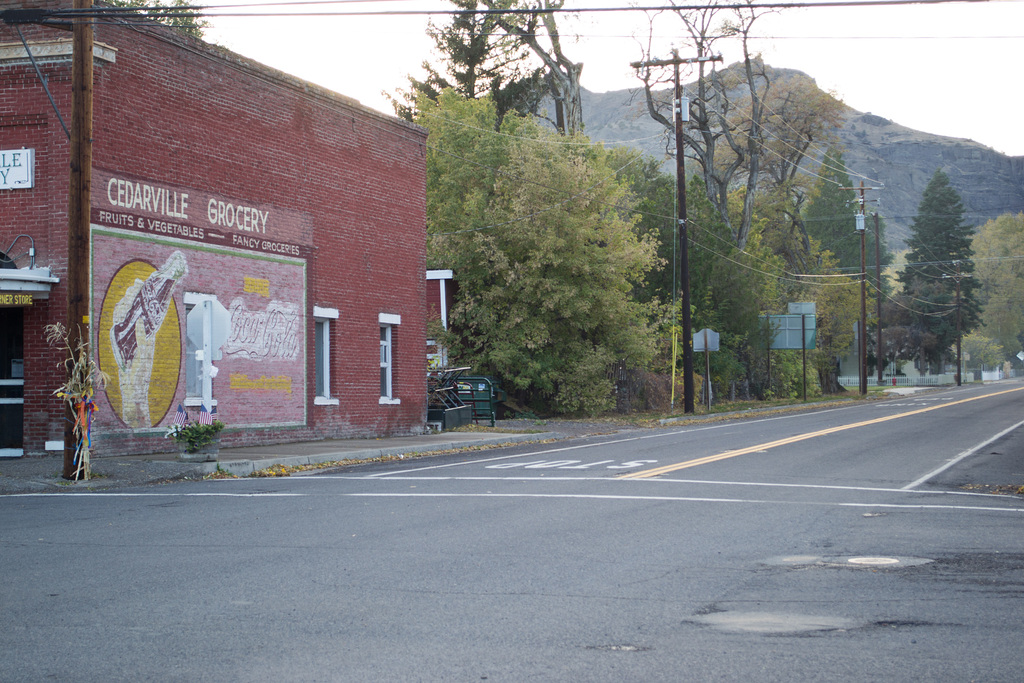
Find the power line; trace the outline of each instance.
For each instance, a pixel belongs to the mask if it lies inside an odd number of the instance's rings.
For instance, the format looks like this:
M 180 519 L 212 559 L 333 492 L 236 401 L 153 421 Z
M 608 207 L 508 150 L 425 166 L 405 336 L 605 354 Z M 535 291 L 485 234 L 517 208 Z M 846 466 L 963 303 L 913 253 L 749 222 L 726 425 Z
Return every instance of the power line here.
M 184 18 L 199 17 L 364 16 L 463 16 L 563 14 L 603 14 L 629 12 L 680 12 L 709 10 L 708 4 L 681 5 L 596 7 L 582 8 L 550 8 L 458 9 L 330 11 L 303 12 L 283 11 L 237 12 L 237 8 L 258 7 L 277 7 L 290 8 L 353 4 L 351 0 L 303 0 L 296 2 L 263 3 L 244 5 L 198 5 L 188 8 L 159 6 L 132 8 L 111 7 L 43 9 L 11 9 L 0 12 L 0 17 L 6 23 L 44 23 L 40 18 L 68 19 L 73 18 L 129 18 L 141 15 Z M 827 0 L 823 2 L 766 2 L 751 4 L 741 3 L 714 5 L 713 10 L 755 11 L 760 10 L 815 9 L 850 7 L 868 7 L 963 4 L 990 4 L 998 0 Z

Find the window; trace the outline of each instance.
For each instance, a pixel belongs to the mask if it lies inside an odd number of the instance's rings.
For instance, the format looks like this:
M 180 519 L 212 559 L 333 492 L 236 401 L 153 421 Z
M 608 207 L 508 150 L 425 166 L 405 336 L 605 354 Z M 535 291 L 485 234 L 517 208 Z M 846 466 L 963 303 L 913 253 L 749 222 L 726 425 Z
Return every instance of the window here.
M 379 317 L 380 345 L 380 404 L 399 404 L 401 400 L 394 397 L 393 378 L 393 332 L 395 327 L 400 324 L 402 318 L 398 315 L 381 313 Z
M 338 320 L 339 314 L 338 309 L 315 307 L 313 312 L 314 322 L 315 357 L 315 392 L 314 405 L 339 405 L 339 399 L 331 397 L 330 386 L 330 356 L 331 320 Z

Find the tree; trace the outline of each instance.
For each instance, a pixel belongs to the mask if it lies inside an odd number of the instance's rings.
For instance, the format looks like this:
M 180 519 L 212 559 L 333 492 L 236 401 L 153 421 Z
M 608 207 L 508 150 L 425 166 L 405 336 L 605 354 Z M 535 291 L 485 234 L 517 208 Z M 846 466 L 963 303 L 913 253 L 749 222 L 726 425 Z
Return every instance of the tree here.
M 856 215 L 859 211 L 859 197 L 846 170 L 844 159 L 840 150 L 833 148 L 826 153 L 817 172 L 819 179 L 815 184 L 802 216 L 808 236 L 819 241 L 821 249 L 830 251 L 836 257 L 837 267 L 847 272 L 859 272 L 861 265 L 861 246 L 860 235 L 856 229 Z M 873 217 L 866 211 L 865 222 L 865 255 L 870 279 L 878 286 L 874 271 L 876 238 Z M 893 256 L 886 245 L 883 220 L 879 220 L 881 266 L 890 264 Z
M 561 44 L 561 36 L 553 13 L 543 11 L 547 9 L 562 9 L 565 0 L 482 0 L 490 9 L 532 9 L 537 11 L 521 14 L 505 14 L 495 15 L 497 23 L 508 35 L 513 36 L 530 49 L 546 68 L 544 77 L 549 93 L 554 100 L 556 112 L 555 128 L 558 132 L 567 135 L 574 135 L 582 132 L 584 127 L 581 88 L 580 80 L 583 64 L 572 61 L 565 53 Z
M 813 297 L 816 303 L 816 317 L 817 331 L 816 348 L 812 356 L 821 389 L 823 394 L 833 394 L 846 392 L 838 380 L 839 359 L 848 352 L 855 340 L 852 323 L 859 319 L 859 280 L 855 278 L 839 278 L 824 281 L 818 284 L 818 290 Z M 822 255 L 822 272 L 834 271 L 834 263 L 827 253 Z
M 763 384 L 757 368 L 763 367 L 764 347 L 763 333 L 758 320 L 759 313 L 774 307 L 780 298 L 779 281 L 775 275 L 784 269 L 784 264 L 763 241 L 763 220 L 753 220 L 745 249 L 741 250 L 733 243 L 731 231 L 709 198 L 701 178 L 695 175 L 687 185 L 687 198 L 691 300 L 697 305 L 693 317 L 693 330 L 710 327 L 721 334 L 722 350 L 712 356 L 713 379 L 719 381 L 750 380 L 756 388 Z M 743 198 L 741 190 L 732 197 L 733 204 L 742 204 Z
M 608 151 L 608 161 L 615 170 L 617 179 L 628 188 L 628 199 L 638 218 L 634 229 L 639 237 L 654 242 L 657 250 L 657 262 L 645 280 L 637 285 L 634 295 L 639 301 L 646 302 L 655 301 L 670 302 L 678 288 L 678 268 L 676 254 L 678 247 L 676 224 L 675 178 L 661 170 L 662 162 L 654 157 L 639 154 L 635 149 L 616 147 Z
M 490 99 L 466 100 L 446 90 L 435 105 L 421 99 L 422 124 L 430 129 L 428 156 L 428 225 L 430 262 L 454 270 L 460 290 L 450 315 L 453 332 L 446 340 L 451 357 L 482 372 L 499 374 L 519 399 L 540 410 L 596 413 L 614 405 L 607 369 L 619 359 L 642 368 L 652 356 L 654 338 L 643 307 L 631 298 L 631 292 L 655 262 L 654 244 L 637 236 L 625 186 L 617 181 L 604 151 L 578 135 L 572 144 L 555 144 L 555 134 L 544 132 L 534 120 L 507 114 L 499 136 L 490 131 L 497 115 Z
M 544 96 L 552 96 L 555 107 L 555 129 L 562 134 L 573 135 L 583 131 L 582 93 L 580 80 L 583 64 L 574 62 L 566 56 L 561 43 L 561 36 L 553 13 L 544 10 L 563 8 L 564 0 L 450 0 L 466 13 L 456 14 L 448 27 L 439 28 L 432 24 L 428 30 L 447 68 L 447 74 L 443 75 L 426 61 L 423 65 L 428 75 L 424 82 L 410 77 L 410 89 L 399 94 L 401 99 L 391 98 L 397 114 L 411 120 L 413 105 L 422 93 L 435 102 L 442 89 L 453 88 L 465 97 L 476 99 L 489 93 L 497 108 L 499 126 L 507 110 L 541 116 L 540 104 Z M 526 10 L 504 14 L 501 10 Z M 477 9 L 494 12 L 482 14 Z M 534 59 L 543 66 L 534 66 Z
M 1019 258 L 1024 252 L 1024 213 L 1003 215 L 983 225 L 973 239 L 972 246 L 976 260 L 976 272 L 980 290 L 979 298 L 985 303 L 982 318 L 984 334 L 990 337 L 1003 348 L 1007 358 L 1015 357 L 1024 347 L 1024 263 Z
M 979 326 L 981 308 L 975 293 L 977 282 L 971 276 L 974 270 L 971 227 L 963 223 L 964 207 L 958 194 L 950 185 L 948 176 L 939 168 L 926 186 L 916 215 L 911 226 L 911 235 L 908 239 L 907 265 L 899 276 L 905 294 L 912 297 L 912 307 L 916 312 L 914 323 L 921 331 L 934 334 L 936 344 L 922 347 L 919 357 L 922 363 L 938 367 L 942 361 L 951 358 L 950 348 L 956 341 L 958 316 L 961 334 L 967 334 Z M 955 305 L 957 282 L 960 286 L 960 306 Z
M 684 141 L 700 165 L 708 197 L 731 232 L 734 243 L 741 250 L 745 248 L 752 221 L 763 149 L 764 102 L 772 85 L 762 61 L 749 51 L 749 37 L 754 23 L 761 14 L 754 5 L 744 8 L 720 5 L 717 1 L 705 8 L 697 10 L 676 10 L 675 14 L 683 23 L 698 57 L 710 57 L 716 44 L 723 39 L 738 37 L 742 48 L 743 61 L 721 72 L 711 69 L 705 61 L 699 62 L 695 96 L 690 101 L 690 127 L 684 129 Z M 667 69 L 657 71 L 642 66 L 637 74 L 642 81 L 649 115 L 668 129 L 674 132 L 671 97 L 655 95 L 655 88 L 664 84 L 671 75 Z M 729 212 L 729 194 L 742 170 L 746 191 L 737 221 Z M 648 53 L 645 61 L 662 57 Z
M 201 18 L 201 10 L 186 0 L 108 0 L 108 4 L 115 7 L 134 8 L 146 8 L 139 11 L 138 16 L 150 18 L 160 23 L 177 28 L 182 32 L 202 40 L 205 28 L 209 25 L 207 20 Z M 176 12 L 167 10 L 181 10 Z
M 419 96 L 425 95 L 434 102 L 443 90 L 451 88 L 466 98 L 476 99 L 490 95 L 495 105 L 498 127 L 507 111 L 536 114 L 545 90 L 542 68 L 530 65 L 530 50 L 518 40 L 506 34 L 499 28 L 497 15 L 474 13 L 481 5 L 480 0 L 450 0 L 457 8 L 466 9 L 467 13 L 455 14 L 447 26 L 439 26 L 431 22 L 427 30 L 443 63 L 439 68 L 426 61 L 422 65 L 428 76 L 422 81 L 409 76 L 410 88 L 391 100 L 397 114 L 412 121 L 414 106 Z
M 970 358 L 967 362 L 971 367 L 990 368 L 998 366 L 1007 359 L 1003 347 L 999 345 L 997 341 L 979 333 L 974 332 L 965 336 L 962 343 L 964 353 Z
M 840 127 L 845 106 L 839 99 L 819 89 L 812 79 L 800 73 L 785 73 L 768 68 L 773 85 L 765 106 L 767 114 L 764 126 L 766 154 L 762 163 L 764 193 L 775 196 L 779 219 L 772 229 L 779 234 L 773 239 L 792 270 L 799 272 L 812 272 L 812 248 L 802 213 L 812 189 L 811 175 L 806 167 L 812 163 L 807 155 L 821 144 L 834 142 L 836 129 Z

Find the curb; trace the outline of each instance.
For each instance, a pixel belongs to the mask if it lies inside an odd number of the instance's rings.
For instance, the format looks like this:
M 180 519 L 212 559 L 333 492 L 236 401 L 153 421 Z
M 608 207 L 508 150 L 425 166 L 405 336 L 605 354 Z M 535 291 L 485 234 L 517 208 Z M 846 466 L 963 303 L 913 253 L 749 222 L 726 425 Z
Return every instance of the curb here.
M 454 441 L 434 443 L 427 446 L 396 447 L 377 449 L 342 450 L 305 456 L 297 455 L 254 459 L 222 460 L 197 464 L 197 469 L 203 474 L 211 474 L 219 470 L 240 477 L 247 477 L 257 471 L 278 465 L 291 466 L 313 465 L 339 461 L 366 461 L 384 457 L 417 454 L 424 455 L 442 451 L 467 449 L 483 445 L 490 445 L 534 442 L 560 437 L 556 432 L 533 434 L 518 434 L 510 433 L 481 438 L 471 441 Z

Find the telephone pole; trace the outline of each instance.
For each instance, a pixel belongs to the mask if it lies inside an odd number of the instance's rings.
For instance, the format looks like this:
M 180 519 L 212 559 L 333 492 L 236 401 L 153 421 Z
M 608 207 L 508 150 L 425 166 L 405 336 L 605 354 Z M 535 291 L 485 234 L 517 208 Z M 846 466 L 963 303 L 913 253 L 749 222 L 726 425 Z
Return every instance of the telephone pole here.
M 866 190 L 879 190 L 885 188 L 866 187 L 862 180 L 858 188 L 839 188 L 843 190 L 859 190 L 859 210 L 856 216 L 856 230 L 860 235 L 861 264 L 860 273 L 860 318 L 858 330 L 859 391 L 862 396 L 867 394 L 867 372 L 866 313 L 866 269 L 865 216 L 864 211 Z M 875 361 L 881 363 L 880 358 Z
M 955 380 L 958 387 L 962 385 L 962 341 L 961 310 L 961 280 L 963 276 L 961 268 L 961 261 L 957 260 L 955 263 L 957 270 L 956 275 L 944 275 L 943 278 L 953 278 L 955 281 L 955 298 L 956 320 L 956 365 Z
M 882 281 L 880 239 L 879 217 L 878 212 L 873 212 L 875 229 L 876 275 L 876 302 L 877 324 L 876 337 L 877 345 L 876 360 L 877 380 L 879 386 L 883 381 L 883 350 L 882 327 Z
M 88 350 L 89 338 L 89 294 L 90 200 L 92 156 L 93 84 L 93 67 L 94 37 L 91 17 L 77 17 L 73 19 L 72 40 L 72 106 L 70 150 L 70 173 L 67 248 L 67 293 L 68 343 L 76 359 L 81 344 Z M 74 459 L 77 441 L 74 431 L 76 416 L 69 402 L 67 409 L 64 436 L 63 478 L 71 480 L 75 475 Z M 88 9 L 92 7 L 92 0 L 74 0 L 74 9 Z
M 634 69 L 667 66 L 672 66 L 674 75 L 674 95 L 673 100 L 678 206 L 678 239 L 680 259 L 679 268 L 681 294 L 683 351 L 684 395 L 684 413 L 694 413 L 695 407 L 693 369 L 693 348 L 689 275 L 685 168 L 684 159 L 685 140 L 683 134 L 683 123 L 689 120 L 689 99 L 683 98 L 680 77 L 680 65 L 707 62 L 723 61 L 721 56 L 701 56 L 690 58 L 680 58 L 677 51 L 673 50 L 671 59 L 630 63 Z M 706 383 L 711 378 L 705 378 Z

